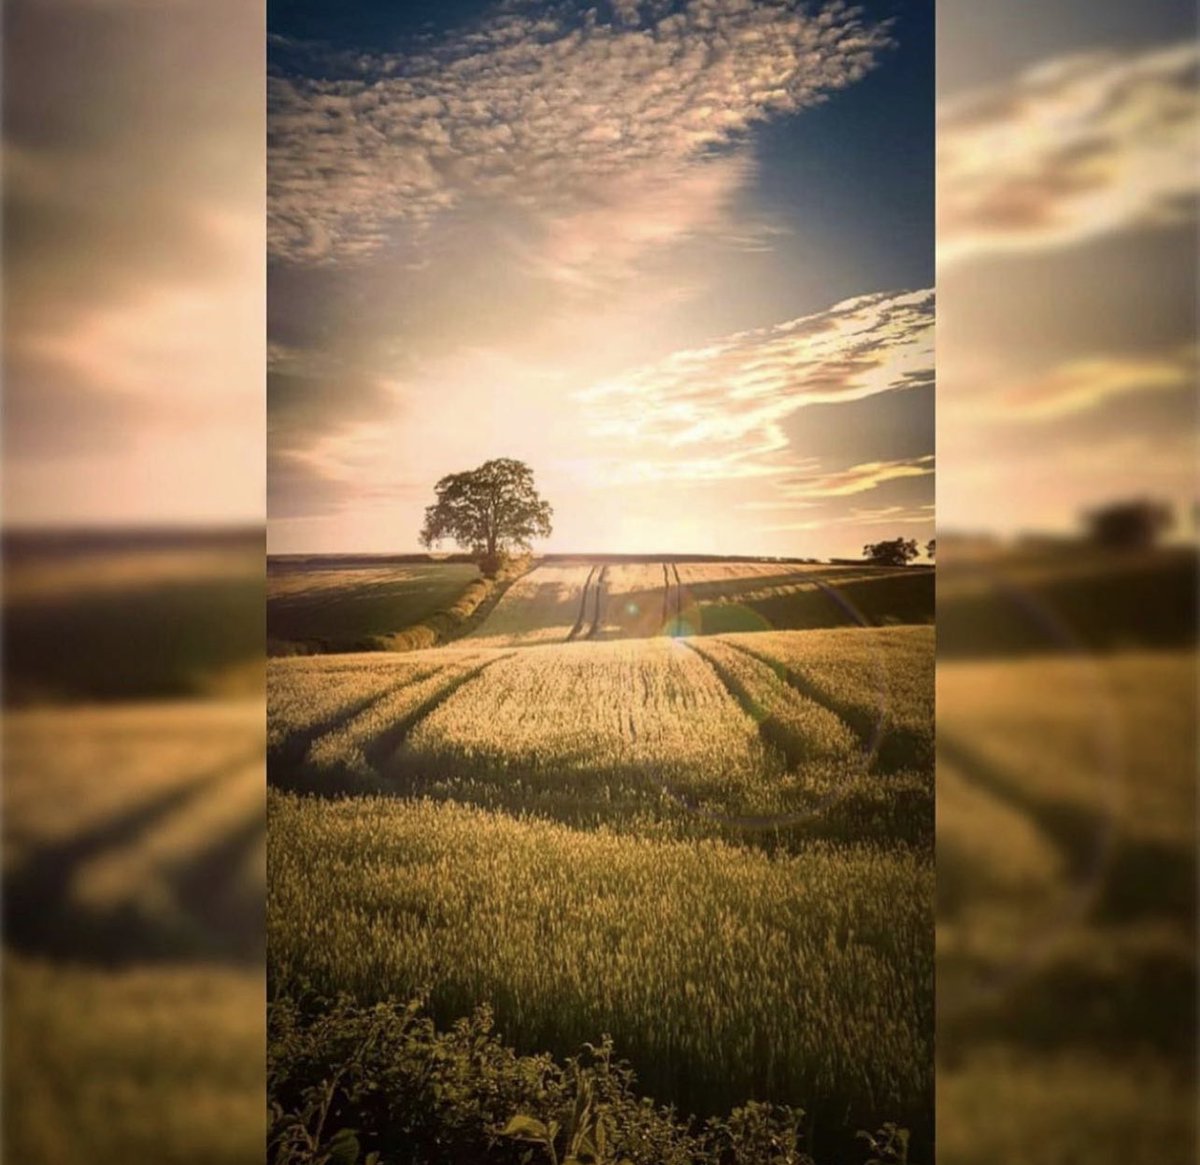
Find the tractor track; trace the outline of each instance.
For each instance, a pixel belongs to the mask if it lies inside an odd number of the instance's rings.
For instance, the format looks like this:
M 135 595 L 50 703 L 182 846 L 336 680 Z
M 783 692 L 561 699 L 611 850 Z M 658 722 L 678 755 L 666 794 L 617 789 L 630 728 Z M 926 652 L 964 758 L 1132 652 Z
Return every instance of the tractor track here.
M 434 666 L 427 669 L 421 668 L 390 684 L 381 691 L 356 701 L 332 714 L 323 718 L 308 728 L 290 735 L 281 743 L 267 748 L 267 783 L 286 787 L 290 778 L 306 761 L 313 745 L 322 737 L 338 729 L 391 696 L 408 684 L 424 680 L 435 674 L 438 669 Z
M 579 612 L 576 621 L 567 637 L 568 642 L 575 640 L 582 632 L 586 618 L 588 596 L 597 569 L 594 564 L 590 570 L 582 589 Z
M 606 596 L 606 586 L 609 566 L 605 564 L 601 568 L 593 586 L 594 605 L 591 623 L 583 637 L 590 640 L 595 638 L 600 628 L 604 603 Z
M 3 906 L 6 941 L 17 950 L 41 956 L 81 959 L 101 965 L 121 965 L 130 961 L 178 958 L 181 936 L 157 931 L 154 923 L 120 908 L 101 914 L 78 905 L 73 898 L 73 882 L 89 862 L 133 847 L 171 818 L 220 793 L 221 785 L 242 776 L 248 766 L 262 766 L 261 744 L 241 752 L 65 840 L 43 844 L 7 876 Z M 212 958 L 247 958 L 245 934 L 229 935 L 227 920 L 216 919 L 217 930 L 198 935 L 187 943 L 193 953 L 201 951 Z M 230 844 L 230 853 L 242 851 L 242 829 L 217 844 Z M 189 890 L 186 866 L 171 878 L 172 889 L 177 882 Z M 262 820 L 253 820 L 253 828 L 261 830 Z M 181 905 L 195 905 L 194 894 Z M 211 898 L 214 886 L 207 882 L 205 888 Z
M 374 738 L 364 750 L 368 764 L 379 775 L 386 776 L 392 758 L 419 724 L 453 696 L 456 691 L 468 682 L 479 677 L 485 670 L 509 657 L 513 653 L 509 651 L 465 669 L 447 677 L 447 682 L 423 702 Z

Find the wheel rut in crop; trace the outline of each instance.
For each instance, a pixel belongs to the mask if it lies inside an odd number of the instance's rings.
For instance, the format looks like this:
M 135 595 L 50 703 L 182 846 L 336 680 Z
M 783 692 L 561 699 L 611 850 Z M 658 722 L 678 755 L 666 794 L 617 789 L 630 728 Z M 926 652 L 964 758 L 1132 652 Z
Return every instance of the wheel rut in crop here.
M 766 711 L 741 680 L 718 658 L 685 638 L 683 644 L 708 664 L 730 696 L 738 705 L 746 716 L 754 722 L 764 745 L 782 758 L 786 771 L 797 774 L 811 759 L 808 748 L 781 725 L 777 717 Z
M 823 707 L 841 719 L 862 742 L 865 751 L 874 755 L 874 768 L 884 771 L 893 771 L 907 767 L 921 767 L 923 760 L 917 755 L 925 746 L 912 733 L 888 724 L 886 705 L 882 703 L 876 714 L 867 713 L 860 707 L 838 700 L 819 688 L 800 673 L 741 643 L 727 640 L 730 646 L 771 669 L 800 695 Z
M 434 666 L 408 673 L 382 691 L 361 699 L 332 715 L 324 718 L 308 729 L 290 735 L 280 744 L 268 748 L 267 763 L 268 782 L 286 787 L 294 773 L 305 764 L 314 743 L 322 737 L 336 730 L 391 696 L 408 684 L 426 679 L 439 669 Z
M 243 954 L 235 942 L 232 950 L 211 933 L 199 933 L 193 943 L 174 933 L 165 933 L 129 910 L 96 911 L 77 904 L 72 892 L 77 877 L 88 863 L 134 846 L 166 820 L 204 798 L 221 795 L 222 785 L 243 775 L 248 765 L 262 765 L 261 743 L 254 747 L 138 804 L 63 841 L 40 846 L 7 877 L 3 907 L 6 942 L 22 952 L 56 958 L 70 958 L 110 966 L 141 960 L 172 959 L 199 953 L 214 956 Z
M 678 637 L 684 633 L 682 622 L 683 602 L 683 592 L 681 580 L 676 563 L 662 563 L 664 592 L 662 632 L 670 637 Z
M 1052 785 L 1045 793 L 1027 786 L 958 735 L 941 731 L 937 743 L 939 757 L 953 766 L 962 778 L 1028 820 L 1060 855 L 1076 892 L 1099 919 L 1123 921 L 1157 915 L 1166 918 L 1193 918 L 1195 909 L 1196 859 L 1191 848 L 1150 838 L 1131 836 L 1122 829 L 1116 797 L 1123 772 L 1097 773 L 1098 803 L 1090 805 L 1075 803 L 1055 795 Z
M 448 676 L 447 682 L 417 707 L 391 725 L 369 743 L 364 752 L 369 766 L 380 776 L 387 777 L 392 766 L 395 755 L 418 724 L 429 716 L 448 700 L 465 684 L 479 677 L 489 668 L 511 656 L 511 651 Z
M 589 640 L 594 639 L 600 629 L 606 592 L 606 586 L 608 574 L 608 566 L 606 563 L 600 570 L 593 587 L 593 611 L 591 621 L 583 637 Z
M 576 620 L 567 637 L 567 641 L 574 641 L 581 633 L 585 624 L 589 592 L 592 586 L 597 567 L 593 564 L 584 583 L 582 590 L 578 615 Z
M 939 734 L 937 745 L 939 753 L 967 781 L 1017 812 L 1036 827 L 1064 858 L 1071 873 L 1077 877 L 1093 869 L 1100 857 L 1107 828 L 1102 813 L 1047 797 L 1041 797 L 1022 788 L 997 766 L 969 745 L 944 731 Z
M 266 823 L 260 812 L 255 812 L 204 848 L 190 860 L 170 873 L 168 881 L 173 898 L 200 936 L 204 936 L 202 953 L 208 956 L 258 960 L 262 958 L 265 926 L 265 904 L 259 886 L 258 891 L 242 875 L 266 834 Z

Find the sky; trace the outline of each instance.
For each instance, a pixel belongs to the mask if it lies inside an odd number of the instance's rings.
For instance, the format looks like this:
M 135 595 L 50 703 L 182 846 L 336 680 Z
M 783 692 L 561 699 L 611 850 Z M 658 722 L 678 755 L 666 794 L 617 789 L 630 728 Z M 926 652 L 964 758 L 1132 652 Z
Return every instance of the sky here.
M 289 178 L 287 199 L 274 199 L 268 261 L 264 7 L 237 0 L 12 0 L 4 6 L 4 189 L 3 518 L 6 525 L 261 523 L 267 508 L 268 363 L 272 546 L 409 548 L 436 477 L 500 452 L 529 458 L 557 510 L 561 546 L 832 553 L 903 532 L 924 538 L 936 474 L 938 525 L 945 531 L 1076 530 L 1083 510 L 1115 497 L 1150 494 L 1187 508 L 1196 491 L 1196 12 L 1193 1 L 947 0 L 937 6 L 935 101 L 928 3 L 868 7 L 849 47 L 838 22 L 790 41 L 750 25 L 735 4 L 703 4 L 709 27 L 655 39 L 672 66 L 585 25 L 537 40 L 558 46 L 550 80 L 538 84 L 516 19 L 529 10 L 437 1 L 271 7 L 272 176 Z M 922 293 L 937 281 L 937 391 L 920 384 Z M 489 141 L 481 88 L 521 141 Z M 933 131 L 937 130 L 938 264 L 931 248 Z M 443 133 L 463 155 L 424 165 Z M 620 125 L 592 115 L 599 101 Z
M 510 2 L 473 4 L 277 4 L 269 7 L 268 296 L 269 549 L 274 552 L 411 551 L 438 478 L 502 455 L 527 460 L 556 517 L 545 551 L 857 556 L 865 542 L 902 535 L 924 541 L 933 534 L 933 3 L 798 4 L 788 0 L 630 0 L 598 5 Z
M 941 533 L 1078 532 L 1083 515 L 1109 502 L 1146 497 L 1171 503 L 1178 518 L 1172 537 L 1195 537 L 1191 511 L 1197 495 L 1197 186 L 1200 175 L 1200 50 L 1196 38 L 1196 10 L 1190 0 L 1160 0 L 1134 5 L 1052 0 L 1043 4 L 986 6 L 961 2 L 942 5 L 938 30 L 938 522 Z
M 3 323 L 3 517 L 8 525 L 194 525 L 262 522 L 265 506 L 265 112 L 263 100 L 263 9 L 242 0 L 5 0 L 3 45 L 4 318 Z

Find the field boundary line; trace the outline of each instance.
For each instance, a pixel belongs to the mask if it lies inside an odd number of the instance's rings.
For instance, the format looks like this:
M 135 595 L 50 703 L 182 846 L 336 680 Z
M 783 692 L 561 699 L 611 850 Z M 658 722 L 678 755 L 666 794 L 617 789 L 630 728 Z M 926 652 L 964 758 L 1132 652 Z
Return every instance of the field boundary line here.
M 489 593 L 458 626 L 440 635 L 435 645 L 440 646 L 473 636 L 476 632 L 480 631 L 503 597 L 514 584 L 539 568 L 543 563 L 539 560 L 531 560 L 521 571 L 502 581 L 497 581 Z

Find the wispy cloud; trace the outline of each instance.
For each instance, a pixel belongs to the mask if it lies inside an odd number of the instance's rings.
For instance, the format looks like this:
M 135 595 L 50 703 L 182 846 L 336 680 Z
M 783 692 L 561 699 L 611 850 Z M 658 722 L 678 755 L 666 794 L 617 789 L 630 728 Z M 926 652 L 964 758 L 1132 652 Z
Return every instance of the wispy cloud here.
M 810 107 L 864 76 L 889 42 L 886 27 L 866 22 L 858 10 L 835 0 L 812 12 L 794 0 L 693 0 L 671 13 L 658 3 L 621 2 L 609 24 L 572 3 L 535 15 L 510 5 L 473 27 L 419 52 L 328 61 L 321 75 L 278 74 L 270 79 L 269 236 L 272 254 L 292 262 L 317 263 L 368 255 L 386 245 L 398 225 L 419 230 L 443 212 L 471 200 L 499 199 L 519 211 L 534 212 L 547 231 L 546 270 L 567 279 L 597 256 L 602 235 L 624 253 L 711 227 L 751 162 L 744 153 L 731 158 L 751 127 L 769 117 Z M 673 191 L 687 194 L 677 205 L 661 203 Z
M 1200 185 L 1196 145 L 1200 107 L 1195 79 L 1200 62 L 1200 46 L 1189 43 L 1136 54 L 1086 53 L 1050 60 L 1005 84 L 945 101 L 938 111 L 938 262 L 946 265 L 975 254 L 1063 246 L 1114 231 L 1183 219 L 1194 214 L 1194 201 Z
M 814 314 L 769 327 L 736 333 L 699 348 L 676 352 L 658 362 L 580 391 L 586 430 L 591 437 L 616 442 L 626 454 L 620 473 L 630 480 L 674 479 L 681 475 L 705 477 L 742 477 L 784 473 L 795 468 L 783 422 L 806 406 L 847 402 L 933 382 L 934 293 L 925 290 L 898 294 L 878 293 L 847 300 Z
M 898 505 L 870 508 L 851 507 L 847 512 L 796 521 L 758 526 L 760 531 L 773 533 L 819 531 L 832 527 L 858 527 L 924 525 L 932 525 L 935 518 L 935 506 L 931 503 L 911 507 Z
M 1177 351 L 1162 355 L 1095 356 L 1069 360 L 1008 388 L 998 394 L 993 411 L 999 419 L 1028 422 L 1051 421 L 1092 411 L 1117 398 L 1183 390 L 1194 390 L 1197 383 L 1197 350 L 1195 345 L 1186 345 Z
M 746 508 L 760 509 L 805 508 L 814 505 L 814 499 L 840 498 L 871 491 L 889 482 L 910 478 L 926 477 L 934 473 L 935 458 L 933 453 L 915 458 L 868 462 L 833 471 L 804 470 L 781 479 L 775 498 L 746 503 Z

